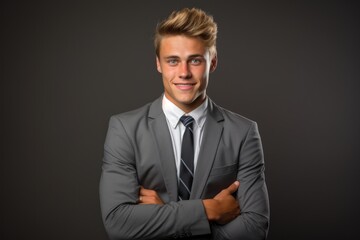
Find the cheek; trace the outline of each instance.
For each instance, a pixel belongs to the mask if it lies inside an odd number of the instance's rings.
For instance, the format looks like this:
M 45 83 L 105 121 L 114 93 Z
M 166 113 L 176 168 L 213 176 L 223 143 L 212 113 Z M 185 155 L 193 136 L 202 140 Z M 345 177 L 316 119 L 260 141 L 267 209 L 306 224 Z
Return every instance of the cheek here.
M 199 80 L 203 80 L 207 78 L 208 76 L 208 72 L 205 66 L 204 67 L 198 68 L 193 71 L 193 74 L 197 76 L 198 79 L 199 77 Z
M 172 81 L 174 79 L 175 73 L 174 69 L 164 68 L 163 69 L 163 73 L 162 71 L 163 78 L 167 81 Z

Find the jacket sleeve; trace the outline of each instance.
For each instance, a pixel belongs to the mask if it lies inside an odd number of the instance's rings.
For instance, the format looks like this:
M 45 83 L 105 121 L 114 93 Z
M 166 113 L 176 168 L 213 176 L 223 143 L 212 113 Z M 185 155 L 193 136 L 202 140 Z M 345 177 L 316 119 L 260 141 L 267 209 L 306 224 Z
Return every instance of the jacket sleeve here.
M 237 193 L 237 197 L 240 205 L 241 214 L 236 219 L 225 225 L 218 225 L 213 223 L 211 227 L 212 229 L 213 239 L 220 240 L 225 239 L 254 240 L 266 239 L 269 225 L 269 203 L 267 190 L 265 182 L 264 169 L 264 160 L 262 146 L 260 136 L 257 128 L 257 124 L 253 122 L 241 147 L 239 161 L 238 173 L 237 178 L 240 182 L 240 186 Z
M 141 205 L 137 204 L 139 196 L 139 184 L 137 174 L 137 170 L 134 147 L 130 137 L 119 117 L 111 117 L 109 127 L 104 147 L 104 153 L 101 178 L 100 183 L 100 201 L 103 220 L 107 232 L 111 240 L 124 239 L 159 239 L 167 237 L 174 238 L 196 235 L 210 234 L 210 228 L 203 205 L 201 200 L 193 200 L 176 202 L 172 202 L 162 205 Z

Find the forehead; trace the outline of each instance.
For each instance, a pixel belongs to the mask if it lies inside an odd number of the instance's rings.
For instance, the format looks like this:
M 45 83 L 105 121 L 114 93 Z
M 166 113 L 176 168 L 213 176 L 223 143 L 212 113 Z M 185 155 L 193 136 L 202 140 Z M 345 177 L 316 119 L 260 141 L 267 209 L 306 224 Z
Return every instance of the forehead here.
M 191 55 L 195 54 L 204 55 L 207 53 L 207 49 L 204 43 L 201 39 L 192 37 L 188 37 L 183 35 L 176 35 L 172 36 L 165 36 L 161 39 L 160 44 L 160 56 L 174 55 L 176 56 Z

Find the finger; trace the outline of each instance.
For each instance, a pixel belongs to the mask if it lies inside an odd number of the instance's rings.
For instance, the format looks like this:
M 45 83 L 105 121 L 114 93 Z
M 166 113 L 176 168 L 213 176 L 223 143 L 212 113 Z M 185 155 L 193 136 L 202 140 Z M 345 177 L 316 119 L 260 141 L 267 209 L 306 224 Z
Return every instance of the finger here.
M 162 201 L 160 199 L 153 197 L 149 196 L 151 197 L 145 196 L 141 196 L 141 200 L 140 204 L 162 204 Z
M 141 203 L 143 204 L 147 204 L 151 203 L 150 199 L 147 199 L 149 198 L 145 196 L 141 196 Z
M 153 190 L 146 189 L 142 187 L 140 190 L 140 195 L 147 196 L 151 196 L 156 195 L 156 192 Z
M 143 186 L 140 186 L 139 195 L 142 195 L 141 191 L 142 192 L 144 188 Z
M 140 194 L 139 194 L 141 197 L 141 203 L 150 204 L 164 204 L 162 200 L 159 196 L 156 191 L 148 189 L 146 189 L 141 186 L 140 189 Z
M 227 189 L 230 193 L 231 194 L 235 192 L 238 188 L 240 184 L 239 181 L 236 181 L 230 185 Z

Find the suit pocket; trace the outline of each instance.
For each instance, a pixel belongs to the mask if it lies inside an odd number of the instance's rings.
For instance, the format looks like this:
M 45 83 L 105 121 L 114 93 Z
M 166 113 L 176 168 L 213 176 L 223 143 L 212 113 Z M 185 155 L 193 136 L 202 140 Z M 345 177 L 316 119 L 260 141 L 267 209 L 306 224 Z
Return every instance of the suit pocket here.
M 211 171 L 210 176 L 214 177 L 216 176 L 227 175 L 233 173 L 237 173 L 237 167 L 238 167 L 236 163 L 235 164 L 224 166 L 213 168 Z
M 204 189 L 203 196 L 205 198 L 212 198 L 222 190 L 226 188 L 231 184 L 237 179 L 237 172 L 238 167 L 237 164 L 233 164 L 231 165 L 230 165 L 218 167 L 213 168 L 210 173 L 209 178 L 208 177 L 206 188 Z

